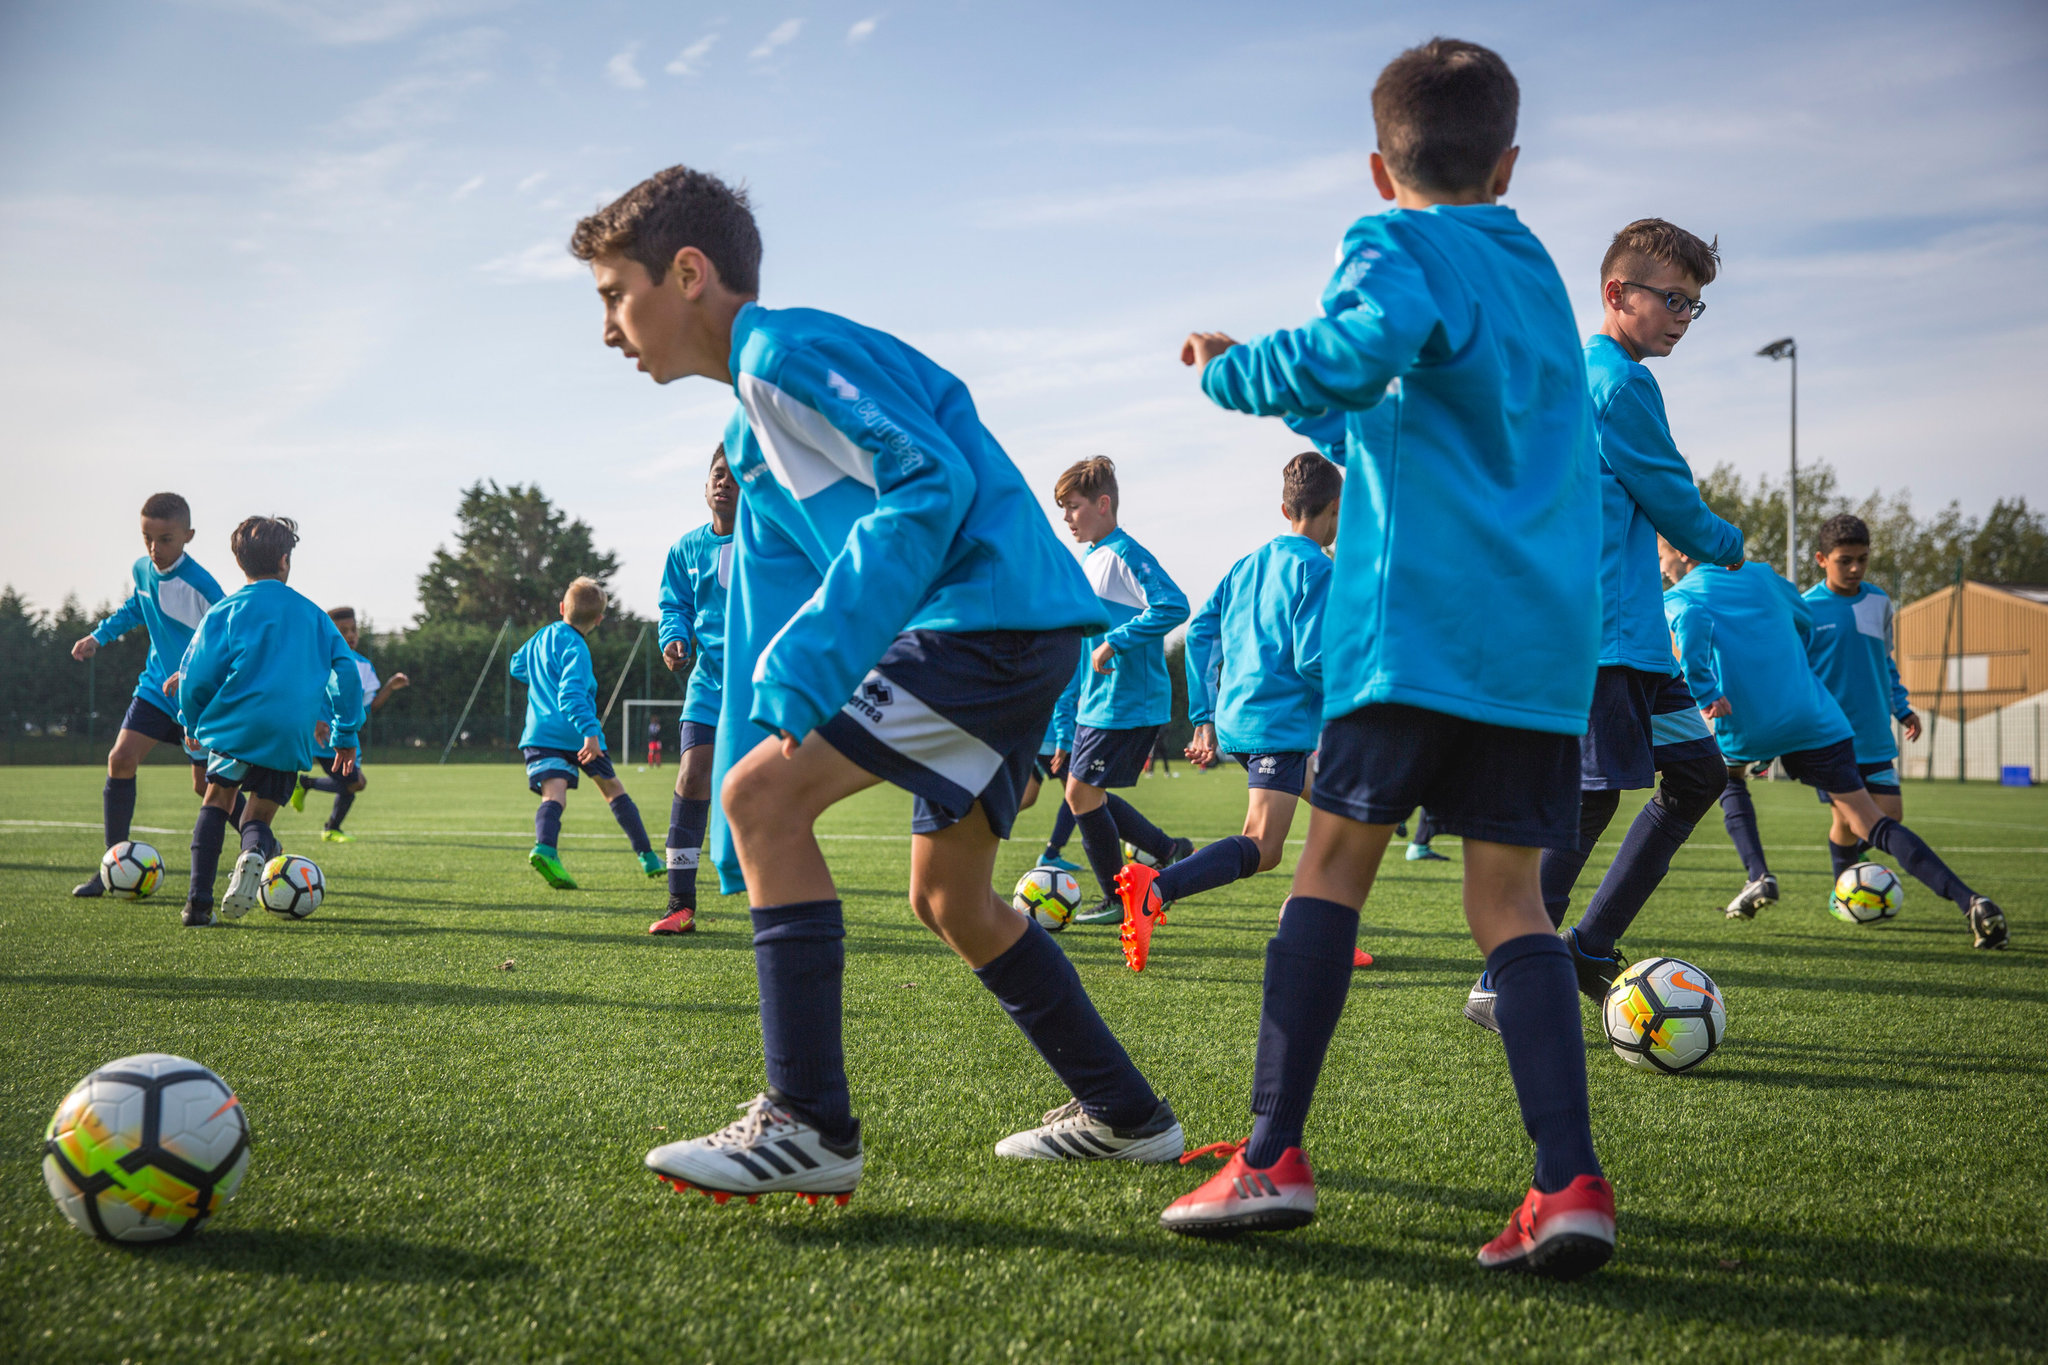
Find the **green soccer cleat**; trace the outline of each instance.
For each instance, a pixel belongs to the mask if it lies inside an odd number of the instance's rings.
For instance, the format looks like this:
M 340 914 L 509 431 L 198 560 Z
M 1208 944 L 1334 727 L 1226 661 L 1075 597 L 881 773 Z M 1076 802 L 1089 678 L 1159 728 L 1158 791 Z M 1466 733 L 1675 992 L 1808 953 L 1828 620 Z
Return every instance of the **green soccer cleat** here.
M 664 877 L 667 869 L 662 856 L 650 849 L 636 854 L 640 867 L 649 879 Z
M 1124 915 L 1124 908 L 1119 897 L 1113 895 L 1104 898 L 1090 910 L 1076 914 L 1073 918 L 1073 923 L 1082 924 L 1121 923 Z
M 1428 844 L 1410 841 L 1405 852 L 1405 860 L 1413 862 L 1424 861 L 1450 861 L 1447 856 L 1437 852 Z
M 340 829 L 330 828 L 324 828 L 321 837 L 323 842 L 332 843 L 348 843 L 355 842 L 355 836 L 351 835 Z
M 288 803 L 295 812 L 304 813 L 307 788 L 307 778 L 305 774 L 296 774 L 294 781 L 294 787 Z
M 536 844 L 529 853 L 528 862 L 553 889 L 577 889 L 577 883 L 563 866 L 555 849 L 544 844 Z

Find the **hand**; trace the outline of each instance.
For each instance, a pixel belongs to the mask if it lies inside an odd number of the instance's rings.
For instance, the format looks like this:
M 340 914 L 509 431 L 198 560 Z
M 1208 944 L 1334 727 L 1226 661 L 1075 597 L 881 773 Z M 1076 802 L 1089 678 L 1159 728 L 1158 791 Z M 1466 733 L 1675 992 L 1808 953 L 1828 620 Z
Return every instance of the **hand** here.
M 593 763 L 603 756 L 602 740 L 600 736 L 587 736 L 577 755 L 580 764 L 588 764 Z
M 163 689 L 167 696 L 173 697 L 177 694 L 182 678 L 182 672 L 175 672 L 167 677 L 163 685 Z
M 1069 759 L 1069 751 L 1057 748 L 1048 761 L 1047 766 L 1050 773 L 1056 777 L 1062 775 L 1067 767 Z
M 1195 727 L 1191 742 L 1186 746 L 1185 755 L 1189 761 L 1205 769 L 1216 760 L 1216 733 L 1213 723 L 1205 723 Z
M 690 648 L 687 641 L 678 640 L 671 642 L 663 648 L 662 657 L 665 666 L 672 672 L 682 672 L 689 668 L 692 661 Z
M 404 673 L 400 672 L 393 675 L 386 681 L 384 690 L 388 692 L 394 692 L 410 686 L 410 678 Z
M 357 749 L 351 747 L 337 748 L 334 761 L 335 777 L 347 778 L 353 775 L 356 768 Z
M 786 759 L 793 759 L 801 746 L 801 742 L 786 731 L 778 731 L 781 741 L 781 754 Z
M 1183 344 L 1181 359 L 1184 366 L 1204 367 L 1212 360 L 1238 344 L 1226 334 L 1218 332 L 1197 332 L 1190 334 Z
M 71 649 L 71 655 L 75 661 L 85 661 L 97 653 L 99 647 L 96 639 L 89 635 L 78 640 Z
M 316 741 L 319 745 L 324 746 L 328 744 L 331 733 L 330 723 L 326 721 L 317 721 L 314 730 Z
M 1908 742 L 1916 742 L 1920 737 L 1922 728 L 1920 718 L 1914 713 L 1910 712 L 1900 720 Z
M 1095 672 L 1101 674 L 1112 672 L 1116 653 L 1115 647 L 1106 641 L 1093 650 L 1092 665 Z
M 1702 719 L 1710 723 L 1717 718 L 1724 718 L 1732 714 L 1732 705 L 1728 698 L 1723 696 L 1709 706 L 1700 709 Z

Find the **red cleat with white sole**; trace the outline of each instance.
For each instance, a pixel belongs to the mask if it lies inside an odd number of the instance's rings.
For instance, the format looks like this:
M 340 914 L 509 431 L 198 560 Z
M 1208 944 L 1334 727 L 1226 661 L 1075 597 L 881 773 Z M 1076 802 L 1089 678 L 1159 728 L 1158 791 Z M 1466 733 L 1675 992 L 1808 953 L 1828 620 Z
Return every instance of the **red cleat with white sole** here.
M 694 909 L 684 907 L 675 909 L 648 927 L 648 933 L 652 935 L 675 935 L 695 932 Z
M 1360 948 L 1354 948 L 1353 966 L 1355 970 L 1370 967 L 1374 960 L 1371 954 Z
M 1314 1219 L 1317 1197 L 1312 1172 L 1300 1147 L 1287 1148 L 1272 1166 L 1262 1169 L 1250 1167 L 1243 1158 L 1242 1144 L 1218 1143 L 1189 1152 L 1180 1159 L 1184 1164 L 1200 1156 L 1230 1152 L 1230 1158 L 1221 1171 L 1194 1190 L 1175 1201 L 1159 1216 L 1162 1228 L 1194 1236 L 1227 1237 L 1243 1232 L 1288 1230 L 1305 1226 Z
M 1154 928 L 1166 919 L 1166 906 L 1155 889 L 1159 871 L 1134 862 L 1126 865 L 1117 875 L 1115 884 L 1124 907 L 1120 938 L 1126 964 L 1135 972 L 1143 972 L 1148 958 L 1149 948 Z
M 1611 1258 L 1615 1245 L 1614 1201 L 1611 1184 L 1599 1176 L 1581 1175 L 1563 1189 L 1547 1195 L 1532 1188 L 1503 1232 L 1477 1252 L 1480 1265 L 1493 1270 L 1529 1273 L 1564 1280 L 1576 1279 L 1598 1269 Z

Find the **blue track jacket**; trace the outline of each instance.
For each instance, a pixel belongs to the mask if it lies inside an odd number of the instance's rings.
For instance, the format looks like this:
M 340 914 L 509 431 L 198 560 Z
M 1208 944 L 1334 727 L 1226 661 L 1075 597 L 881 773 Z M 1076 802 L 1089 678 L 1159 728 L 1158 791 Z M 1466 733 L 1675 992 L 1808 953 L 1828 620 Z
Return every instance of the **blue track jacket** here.
M 1736 571 L 1706 566 L 1696 568 L 1664 595 L 1666 617 L 1679 651 L 1682 674 L 1697 704 L 1704 709 L 1725 694 L 1733 712 L 1712 722 L 1723 755 L 1736 762 L 1764 762 L 1788 753 L 1816 749 L 1850 738 L 1853 731 L 1842 710 L 1806 662 L 1813 622 L 1809 607 L 1792 586 L 1768 565 L 1751 561 Z
M 1106 634 L 1086 640 L 1077 723 L 1098 730 L 1121 730 L 1163 725 L 1172 718 L 1171 688 L 1164 660 L 1164 638 L 1189 616 L 1188 599 L 1150 553 L 1119 527 L 1094 545 L 1081 566 L 1112 626 Z M 1089 656 L 1105 640 L 1117 651 L 1109 672 L 1096 672 Z
M 1568 734 L 1586 730 L 1599 652 L 1601 532 L 1596 443 L 1579 338 L 1564 285 L 1543 247 L 1507 207 L 1483 205 L 1392 211 L 1360 220 L 1348 231 L 1318 319 L 1234 348 L 1205 367 L 1203 391 L 1224 408 L 1286 418 L 1348 468 L 1328 615 L 1345 626 L 1324 643 L 1324 716 L 1334 719 L 1372 703 L 1398 702 L 1503 726 Z M 1330 415 L 1346 417 L 1342 447 L 1330 438 Z
M 180 719 L 193 743 L 211 752 L 265 768 L 294 772 L 309 766 L 314 752 L 314 721 L 325 701 L 332 745 L 354 749 L 366 705 L 353 653 L 325 611 L 280 580 L 254 581 L 221 599 L 200 622 L 181 661 L 178 697 Z
M 526 715 L 520 745 L 578 751 L 588 737 L 596 736 L 601 750 L 606 747 L 595 704 L 597 686 L 590 648 L 582 633 L 566 621 L 558 621 L 541 629 L 510 657 L 509 668 L 512 677 L 528 685 Z
M 1601 597 L 1603 608 L 1599 662 L 1669 675 L 1676 671 L 1663 611 L 1663 582 L 1655 543 L 1659 534 L 1700 564 L 1724 566 L 1743 562 L 1744 533 L 1709 510 L 1700 495 L 1688 464 L 1672 440 L 1660 388 L 1647 366 L 1630 358 L 1617 340 L 1597 333 L 1584 346 L 1587 375 L 1596 420 L 1602 511 Z
M 1854 731 L 1855 752 L 1859 764 L 1893 761 L 1899 752 L 1892 722 L 1913 714 L 1908 691 L 1903 685 L 1893 652 L 1894 604 L 1883 590 L 1865 581 L 1855 596 L 1839 596 L 1822 581 L 1803 595 L 1812 614 L 1813 630 L 1808 642 L 1808 659 L 1816 675 L 1843 710 Z
M 681 716 L 684 721 L 715 726 L 719 722 L 722 692 L 726 604 L 733 557 L 733 533 L 719 537 L 708 523 L 681 536 L 668 555 L 660 591 L 658 645 L 662 650 L 675 641 L 689 641 L 696 654 Z
M 167 572 L 159 572 L 147 554 L 136 561 L 131 570 L 132 592 L 122 605 L 90 633 L 100 646 L 112 644 L 139 625 L 148 630 L 150 653 L 132 694 L 174 717 L 180 709 L 164 690 L 164 682 L 175 672 L 201 619 L 224 595 L 216 580 L 188 555 L 182 555 Z
M 1322 710 L 1322 624 L 1333 568 L 1330 558 L 1308 537 L 1291 533 L 1277 537 L 1235 564 L 1188 626 L 1185 655 L 1190 723 L 1214 722 L 1221 751 L 1233 754 L 1304 752 L 1317 748 Z

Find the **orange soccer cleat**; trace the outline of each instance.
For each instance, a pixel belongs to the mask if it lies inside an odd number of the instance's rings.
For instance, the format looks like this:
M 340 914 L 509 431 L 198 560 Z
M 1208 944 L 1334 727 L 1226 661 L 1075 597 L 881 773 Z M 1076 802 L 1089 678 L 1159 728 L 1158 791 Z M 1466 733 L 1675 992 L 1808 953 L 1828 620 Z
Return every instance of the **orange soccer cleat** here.
M 1166 919 L 1166 906 L 1155 889 L 1159 871 L 1134 862 L 1126 865 L 1117 875 L 1115 884 L 1124 908 L 1120 936 L 1125 962 L 1135 972 L 1142 972 L 1146 964 L 1153 930 Z
M 1609 1260 L 1615 1248 L 1614 1202 L 1611 1184 L 1599 1176 L 1581 1175 L 1561 1190 L 1546 1195 L 1532 1188 L 1503 1232 L 1477 1252 L 1480 1264 L 1489 1269 L 1531 1273 L 1564 1280 L 1576 1279 L 1597 1269 Z
M 695 932 L 694 909 L 687 907 L 678 907 L 650 926 L 647 932 L 652 935 L 675 935 Z
M 1288 1147 L 1269 1168 L 1253 1168 L 1244 1161 L 1243 1144 L 1217 1143 L 1190 1152 L 1181 1158 L 1183 1164 L 1202 1156 L 1229 1153 L 1229 1159 L 1221 1171 L 1194 1190 L 1173 1202 L 1159 1217 L 1163 1228 L 1189 1235 L 1217 1237 L 1248 1231 L 1283 1231 L 1304 1226 L 1314 1219 L 1317 1197 L 1312 1172 L 1300 1147 Z

